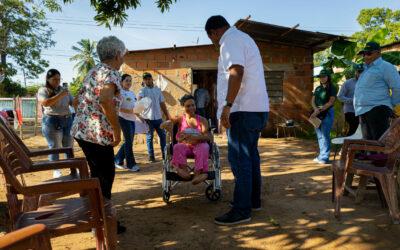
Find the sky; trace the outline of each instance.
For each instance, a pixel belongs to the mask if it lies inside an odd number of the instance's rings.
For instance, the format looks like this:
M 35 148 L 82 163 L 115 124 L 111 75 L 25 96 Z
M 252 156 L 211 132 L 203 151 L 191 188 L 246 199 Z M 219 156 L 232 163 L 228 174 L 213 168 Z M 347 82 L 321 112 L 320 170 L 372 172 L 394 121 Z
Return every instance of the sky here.
M 298 29 L 350 36 L 361 29 L 356 19 L 362 9 L 373 8 L 389 8 L 393 10 L 400 10 L 400 0 L 339 0 L 333 1 L 309 0 L 249 0 L 245 1 L 231 0 L 179 0 L 171 6 L 170 10 L 162 14 L 153 1 L 147 0 L 141 0 L 141 5 L 136 9 L 127 10 L 128 19 L 122 28 L 114 27 L 110 30 L 102 26 L 98 26 L 93 19 L 96 13 L 87 0 L 75 0 L 72 4 L 64 5 L 61 12 L 47 14 L 48 23 L 54 30 L 52 38 L 56 43 L 54 47 L 43 51 L 43 58 L 49 61 L 49 68 L 57 68 L 61 73 L 62 82 L 69 82 L 78 74 L 74 68 L 75 62 L 68 60 L 76 53 L 70 48 L 82 39 L 90 39 L 90 41 L 99 41 L 103 36 L 115 35 L 124 42 L 129 51 L 135 50 L 170 47 L 174 46 L 184 46 L 211 43 L 204 30 L 205 21 L 212 15 L 223 15 L 232 26 L 238 20 L 251 15 L 250 20 L 288 27 L 299 24 Z M 42 85 L 45 81 L 45 72 L 36 79 L 27 79 L 27 85 Z M 19 71 L 15 79 L 24 82 L 22 71 Z

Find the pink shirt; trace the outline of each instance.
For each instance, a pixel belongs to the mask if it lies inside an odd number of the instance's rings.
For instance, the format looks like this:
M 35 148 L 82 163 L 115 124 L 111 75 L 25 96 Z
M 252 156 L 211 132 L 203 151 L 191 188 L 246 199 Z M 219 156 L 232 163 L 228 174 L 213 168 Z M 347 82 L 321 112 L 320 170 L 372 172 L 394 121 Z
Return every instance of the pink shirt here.
M 197 126 L 194 128 L 190 127 L 186 120 L 185 115 L 182 115 L 180 126 L 176 135 L 176 139 L 178 142 L 180 138 L 180 134 L 200 134 L 202 133 L 202 129 L 200 120 L 201 116 L 197 115 L 196 114 Z M 186 142 L 185 141 L 181 141 L 181 142 L 186 144 Z

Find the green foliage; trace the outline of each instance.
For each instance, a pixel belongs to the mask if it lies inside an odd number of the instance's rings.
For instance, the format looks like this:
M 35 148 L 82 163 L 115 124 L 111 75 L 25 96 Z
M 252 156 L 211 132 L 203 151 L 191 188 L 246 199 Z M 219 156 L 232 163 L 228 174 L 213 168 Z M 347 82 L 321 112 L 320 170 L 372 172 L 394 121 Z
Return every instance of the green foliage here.
M 69 92 L 74 96 L 76 96 L 78 94 L 82 84 L 83 83 L 75 78 L 74 79 L 73 77 L 72 82 L 69 83 Z
M 93 19 L 100 25 L 104 25 L 111 29 L 111 26 L 123 26 L 124 22 L 127 20 L 128 16 L 126 13 L 127 10 L 131 8 L 136 9 L 140 4 L 141 0 L 107 0 L 109 1 L 101 0 L 90 0 L 90 4 L 96 10 L 97 14 Z M 59 11 L 60 7 L 59 2 L 66 4 L 73 2 L 75 0 L 41 0 L 41 3 L 51 11 Z M 156 0 L 155 3 L 162 13 L 169 10 L 171 5 L 177 2 L 177 0 Z M 33 0 L 27 0 L 30 2 Z
M 40 87 L 43 87 L 39 85 L 35 85 L 33 86 L 29 86 L 25 89 L 27 90 L 27 95 L 34 96 L 36 95 Z
M 19 83 L 11 81 L 7 76 L 0 85 L 0 97 L 5 97 L 24 96 L 27 94 L 27 90 L 20 85 Z
M 329 48 L 328 48 L 324 50 L 316 53 L 314 55 L 314 66 L 316 67 L 321 66 L 328 60 L 327 58 L 332 55 Z
M 81 39 L 78 43 L 79 46 L 72 46 L 72 50 L 79 53 L 70 58 L 70 61 L 79 61 L 75 64 L 74 69 L 78 67 L 78 74 L 77 79 L 81 82 L 83 82 L 84 78 L 91 68 L 92 69 L 99 61 L 98 56 L 96 52 L 96 46 L 97 42 L 95 42 L 95 41 L 91 43 L 89 39 Z
M 1 67 L 7 66 L 6 76 L 12 76 L 16 74 L 16 66 L 24 68 L 28 79 L 37 78 L 48 66 L 48 61 L 41 58 L 42 49 L 47 49 L 55 44 L 51 39 L 53 31 L 47 24 L 43 14 L 39 11 L 35 11 L 33 3 L 28 3 L 34 1 L 10 0 L 2 0 L 0 3 L 0 43 Z M 12 59 L 13 65 L 7 62 L 8 59 Z
M 376 8 L 374 9 L 365 9 L 361 10 L 357 20 L 363 30 L 352 35 L 358 42 L 358 49 L 361 49 L 367 42 L 375 39 L 374 36 L 380 32 L 386 32 L 381 30 L 383 26 L 387 29 L 387 34 L 380 38 L 381 45 L 391 43 L 400 40 L 400 10 L 394 11 L 388 8 Z

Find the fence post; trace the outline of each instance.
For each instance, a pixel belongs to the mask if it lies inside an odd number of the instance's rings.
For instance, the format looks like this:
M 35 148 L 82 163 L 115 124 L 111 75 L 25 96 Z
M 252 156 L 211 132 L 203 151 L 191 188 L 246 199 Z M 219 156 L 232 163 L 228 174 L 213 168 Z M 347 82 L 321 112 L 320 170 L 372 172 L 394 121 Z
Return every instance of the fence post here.
M 37 136 L 37 130 L 38 114 L 38 98 L 36 94 L 36 97 L 35 102 L 36 100 L 35 107 L 36 105 L 35 113 L 35 117 L 34 132 L 34 136 Z

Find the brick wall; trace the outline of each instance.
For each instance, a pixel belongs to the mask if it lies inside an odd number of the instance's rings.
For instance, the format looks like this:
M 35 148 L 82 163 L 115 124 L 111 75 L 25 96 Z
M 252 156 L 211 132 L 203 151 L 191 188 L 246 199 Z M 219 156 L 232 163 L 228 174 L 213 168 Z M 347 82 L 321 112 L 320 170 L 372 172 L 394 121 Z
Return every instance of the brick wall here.
M 144 71 L 152 73 L 155 82 L 158 74 L 162 74 L 168 82 L 168 86 L 164 93 L 168 97 L 167 104 L 170 113 L 174 115 L 181 112 L 178 99 L 186 93 L 192 93 L 192 88 L 191 69 L 195 70 L 208 69 L 217 69 L 219 51 L 212 45 L 202 45 L 204 46 L 183 47 L 131 52 L 125 56 L 125 63 L 122 69 L 123 73 L 130 73 L 133 77 L 133 90 L 137 93 L 140 88 L 141 76 Z M 312 50 L 293 46 L 265 43 L 257 43 L 262 57 L 265 71 L 283 71 L 283 97 L 281 103 L 270 104 L 270 115 L 268 125 L 263 134 L 273 136 L 275 132 L 275 124 L 283 122 L 287 119 L 292 119 L 303 127 L 311 128 L 306 119 L 309 112 L 308 104 L 310 103 L 313 87 L 313 57 Z

